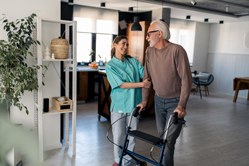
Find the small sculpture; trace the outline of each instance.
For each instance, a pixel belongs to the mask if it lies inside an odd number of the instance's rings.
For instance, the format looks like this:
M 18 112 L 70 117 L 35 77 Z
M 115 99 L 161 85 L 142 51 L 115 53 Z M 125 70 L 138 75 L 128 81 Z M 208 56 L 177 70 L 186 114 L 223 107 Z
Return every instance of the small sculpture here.
M 52 53 L 52 59 L 55 59 L 54 53 Z
M 45 55 L 44 59 L 51 59 L 50 56 L 50 54 L 48 46 L 47 46 L 45 51 Z

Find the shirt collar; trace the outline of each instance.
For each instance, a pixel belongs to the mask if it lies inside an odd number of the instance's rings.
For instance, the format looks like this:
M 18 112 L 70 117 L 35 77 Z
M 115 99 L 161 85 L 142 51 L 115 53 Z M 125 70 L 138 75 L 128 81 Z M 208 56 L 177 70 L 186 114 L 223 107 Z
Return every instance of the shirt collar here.
M 116 58 L 115 55 L 113 55 L 113 59 L 117 62 L 123 64 L 123 62 L 119 59 Z M 126 58 L 124 56 L 124 62 L 126 62 Z

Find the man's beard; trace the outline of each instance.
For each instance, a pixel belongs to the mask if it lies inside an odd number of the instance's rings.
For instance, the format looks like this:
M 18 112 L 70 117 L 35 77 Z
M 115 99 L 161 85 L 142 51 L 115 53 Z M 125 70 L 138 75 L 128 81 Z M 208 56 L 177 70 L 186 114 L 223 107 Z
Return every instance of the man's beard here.
M 157 36 L 154 40 L 150 39 L 148 39 L 148 40 L 150 47 L 154 47 L 155 45 L 159 40 L 159 38 Z

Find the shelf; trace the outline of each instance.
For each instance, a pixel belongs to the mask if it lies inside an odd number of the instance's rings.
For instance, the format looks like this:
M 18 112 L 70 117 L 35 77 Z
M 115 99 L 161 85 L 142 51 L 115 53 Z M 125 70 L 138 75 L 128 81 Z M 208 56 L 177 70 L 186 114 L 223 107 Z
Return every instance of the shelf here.
M 42 59 L 42 61 L 74 61 L 74 59 Z
M 61 112 L 57 112 L 54 108 L 50 107 L 49 110 L 49 112 L 43 112 L 43 115 L 51 115 L 65 113 L 70 113 L 74 111 L 67 111 Z
M 37 99 L 34 104 L 38 111 L 37 116 L 35 113 L 34 120 L 34 125 L 36 129 L 38 135 L 39 147 L 39 161 L 43 162 L 45 158 L 44 155 L 44 148 L 46 143 L 45 140 L 49 137 L 53 142 L 51 146 L 52 148 L 57 147 L 58 143 L 60 143 L 59 136 L 58 130 L 64 129 L 65 133 L 65 148 L 72 146 L 72 156 L 76 155 L 76 119 L 77 105 L 73 103 L 73 110 L 69 111 L 57 112 L 56 109 L 53 109 L 52 106 L 49 108 L 49 112 L 43 112 L 42 105 L 45 96 L 49 98 L 56 95 L 57 96 L 59 96 L 59 92 L 55 95 L 55 92 L 46 92 L 46 94 L 43 94 L 43 89 L 48 88 L 45 86 L 41 86 L 36 94 L 34 94 Z M 76 100 L 77 96 L 76 97 L 77 83 L 77 67 L 76 69 L 77 60 L 76 55 L 77 49 L 76 50 L 77 39 L 76 35 L 77 35 L 77 21 L 53 20 L 48 20 L 37 17 L 36 21 L 37 23 L 36 29 L 36 33 L 34 33 L 34 37 L 41 42 L 43 37 L 45 38 L 47 42 L 51 39 L 52 41 L 52 36 L 47 35 L 47 39 L 43 33 L 43 27 L 52 26 L 45 23 L 65 24 L 65 37 L 69 42 L 69 36 L 70 26 L 72 27 L 74 32 L 72 36 L 73 36 L 73 43 L 70 51 L 72 54 L 72 56 L 69 56 L 65 59 L 43 59 L 42 54 L 42 45 L 34 45 L 33 54 L 37 53 L 37 57 L 33 62 L 38 65 L 42 65 L 49 62 L 64 62 L 65 66 L 65 94 L 69 94 L 69 83 L 72 79 L 72 88 L 73 99 Z M 71 116 L 67 116 L 67 114 L 63 120 L 65 120 L 65 125 L 61 126 L 58 124 L 50 128 L 50 126 L 44 124 L 44 119 L 46 119 L 46 122 L 53 124 L 54 118 L 55 118 L 55 121 L 59 120 L 59 115 L 66 113 L 72 113 Z M 38 85 L 42 85 L 42 68 L 38 72 L 37 70 Z M 71 136 L 72 144 L 69 141 L 69 131 L 71 131 Z M 69 76 L 69 72 L 68 67 L 72 72 L 72 78 Z M 50 115 L 56 115 L 56 117 L 48 117 Z M 59 32 L 59 27 L 60 26 L 56 26 L 58 29 L 55 31 Z M 70 124 L 71 122 L 71 128 L 69 130 Z M 49 132 L 53 130 L 55 132 Z

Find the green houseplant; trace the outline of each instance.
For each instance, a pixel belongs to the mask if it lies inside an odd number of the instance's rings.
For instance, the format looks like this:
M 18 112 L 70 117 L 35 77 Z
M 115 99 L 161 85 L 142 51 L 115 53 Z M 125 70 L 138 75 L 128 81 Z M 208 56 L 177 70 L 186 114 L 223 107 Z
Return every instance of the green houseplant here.
M 0 104 L 4 104 L 7 111 L 7 115 L 9 115 L 10 107 L 12 105 L 18 107 L 20 111 L 24 108 L 26 110 L 26 114 L 28 114 L 28 108 L 20 102 L 21 95 L 23 95 L 25 91 L 29 91 L 38 90 L 37 70 L 44 66 L 47 70 L 47 66 L 39 65 L 28 66 L 27 61 L 28 56 L 34 56 L 29 50 L 32 45 L 40 44 L 40 42 L 32 38 L 32 32 L 36 27 L 34 23 L 35 13 L 23 19 L 10 22 L 4 14 L 3 18 L 0 21 L 4 24 L 3 28 L 7 33 L 8 41 L 0 40 Z

